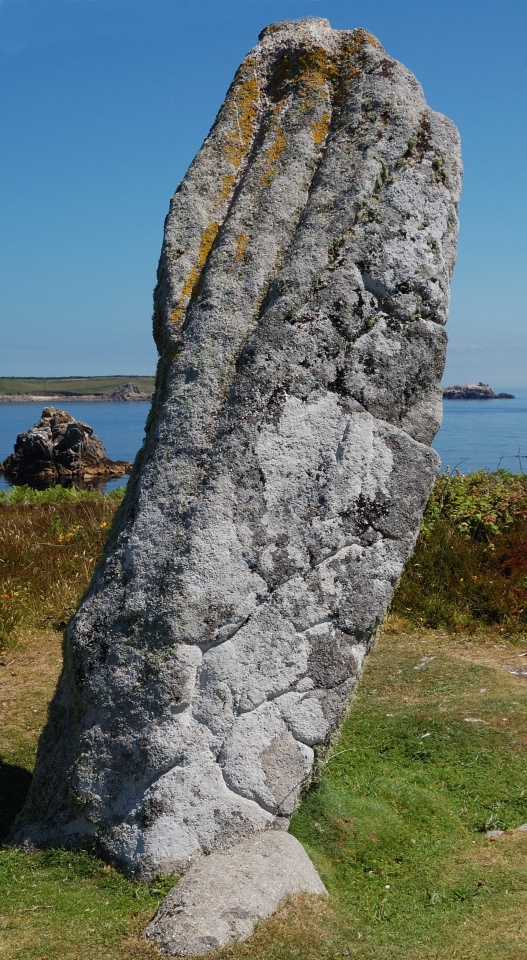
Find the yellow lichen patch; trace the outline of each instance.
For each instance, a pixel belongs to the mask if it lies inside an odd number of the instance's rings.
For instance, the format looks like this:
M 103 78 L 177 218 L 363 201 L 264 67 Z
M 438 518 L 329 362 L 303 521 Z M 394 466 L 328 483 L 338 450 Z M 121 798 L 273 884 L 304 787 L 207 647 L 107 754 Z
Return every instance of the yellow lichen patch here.
M 241 232 L 236 238 L 236 258 L 239 262 L 242 259 L 247 249 L 249 242 L 249 237 L 245 232 Z
M 313 122 L 313 139 L 316 146 L 320 146 L 324 141 L 328 132 L 330 124 L 330 114 L 326 111 L 322 116 L 320 122 Z
M 265 187 L 268 186 L 277 169 L 276 165 L 278 164 L 286 145 L 286 138 L 284 132 L 279 129 L 275 139 L 267 151 L 264 162 L 264 170 L 262 176 L 262 182 Z
M 280 130 L 276 138 L 268 151 L 268 157 L 270 162 L 278 162 L 282 154 L 286 144 L 286 140 L 284 132 Z
M 197 262 L 190 270 L 183 286 L 180 298 L 175 308 L 171 311 L 170 316 L 171 322 L 176 323 L 181 321 L 183 317 L 186 304 L 200 276 L 203 267 L 206 261 L 218 232 L 219 228 L 219 223 L 213 221 L 204 231 L 201 238 Z
M 236 175 L 227 175 L 223 177 L 220 191 L 220 195 L 222 199 L 229 199 L 236 181 Z
M 339 56 L 332 55 L 322 46 L 302 51 L 295 61 L 285 56 L 281 59 L 274 71 L 269 90 L 271 98 L 276 102 L 283 99 L 289 85 L 299 85 L 300 96 L 304 102 L 301 106 L 305 110 L 312 106 L 327 88 L 328 84 L 337 84 L 340 76 L 344 79 L 354 79 L 360 74 L 362 65 L 356 62 L 356 58 L 363 52 L 366 45 L 378 47 L 380 42 L 374 36 L 362 28 L 351 33 L 351 40 L 343 44 Z
M 376 47 L 380 46 L 379 42 L 375 36 L 363 29 L 358 29 L 352 32 L 352 39 L 342 45 L 341 52 L 341 56 L 342 60 L 351 58 L 363 52 L 366 44 Z
M 302 53 L 298 61 L 298 79 L 304 87 L 304 95 L 313 90 L 323 91 L 326 87 L 327 83 L 338 76 L 338 66 L 335 58 L 329 56 L 326 50 L 320 46 Z
M 235 168 L 239 167 L 246 155 L 251 144 L 258 113 L 259 89 L 256 71 L 256 63 L 254 59 L 249 59 L 244 62 L 226 102 L 230 123 L 230 128 L 224 136 L 224 148 L 226 156 Z
M 363 28 L 359 28 L 353 32 L 356 39 L 356 43 L 362 47 L 367 43 L 375 47 L 379 47 L 380 45 L 379 40 L 372 34 Z
M 285 97 L 288 87 L 297 84 L 301 99 L 301 107 L 305 110 L 316 103 L 321 93 L 325 92 L 327 83 L 338 76 L 338 62 L 337 58 L 330 56 L 322 46 L 313 49 L 305 50 L 292 62 L 286 55 L 281 59 L 274 71 L 269 90 L 271 98 L 276 102 L 280 102 Z
M 276 167 L 268 167 L 262 175 L 262 185 L 266 188 L 268 187 L 272 179 L 276 173 Z

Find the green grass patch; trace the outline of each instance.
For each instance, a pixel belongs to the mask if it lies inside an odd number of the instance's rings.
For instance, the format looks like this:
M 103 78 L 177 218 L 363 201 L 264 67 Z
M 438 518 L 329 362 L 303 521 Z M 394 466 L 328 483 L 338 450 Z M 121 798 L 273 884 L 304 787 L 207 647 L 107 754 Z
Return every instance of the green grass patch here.
M 354 944 L 352 956 L 387 960 L 392 957 L 515 956 L 506 952 L 493 954 L 494 943 L 473 953 L 454 952 L 459 942 L 467 939 L 462 927 L 490 922 L 499 924 L 500 900 L 508 907 L 513 899 L 526 905 L 527 880 L 520 863 L 527 850 L 527 840 L 521 841 L 516 865 L 486 864 L 486 854 L 491 844 L 482 831 L 488 828 L 514 828 L 527 821 L 527 754 L 522 734 L 527 712 L 527 695 L 520 681 L 496 675 L 496 668 L 460 660 L 450 642 L 433 633 L 417 638 L 386 632 L 368 662 L 363 680 L 339 740 L 318 784 L 311 790 L 293 820 L 292 829 L 312 855 L 337 902 L 335 921 L 341 948 Z
M 0 394 L 11 396 L 19 394 L 34 394 L 41 395 L 61 393 L 72 397 L 83 395 L 98 394 L 105 395 L 110 394 L 125 383 L 133 382 L 148 394 L 154 391 L 155 376 L 94 376 L 92 377 L 36 378 L 27 378 L 5 377 L 0 378 Z
M 104 495 L 96 491 L 72 487 L 64 487 L 59 484 L 40 490 L 35 489 L 26 484 L 21 484 L 5 490 L 0 490 L 0 505 L 7 506 L 38 506 L 56 504 L 87 502 L 100 503 L 106 500 L 111 504 L 117 504 L 123 499 L 125 492 L 125 486 L 116 488 Z
M 235 960 L 332 960 L 341 956 L 367 960 L 525 960 L 527 889 L 527 834 L 512 830 L 527 821 L 527 687 L 522 675 L 527 647 L 519 647 L 523 621 L 513 613 L 524 537 L 523 480 L 498 478 L 496 494 L 507 503 L 494 520 L 470 503 L 460 510 L 436 487 L 442 503 L 432 501 L 417 550 L 398 595 L 399 613 L 391 616 L 370 656 L 348 717 L 331 754 L 293 818 L 291 829 L 310 853 L 330 892 L 329 900 L 305 897 L 293 900 L 271 920 L 260 925 L 250 941 L 227 948 L 215 956 Z M 27 791 L 38 736 L 60 667 L 60 621 L 69 614 L 86 586 L 110 525 L 116 501 L 96 495 L 76 500 L 12 502 L 0 509 L 1 549 L 17 620 L 7 629 L 9 641 L 0 657 L 0 699 L 4 717 L 0 733 L 0 796 L 5 800 L 0 829 L 4 837 Z M 88 853 L 56 851 L 27 854 L 7 849 L 0 852 L 0 958 L 15 960 L 123 960 L 160 955 L 138 936 L 169 886 L 169 880 L 145 886 L 129 881 Z M 503 621 L 485 620 L 463 586 L 470 563 L 471 577 L 496 571 Z M 456 631 L 425 627 L 433 588 L 452 609 Z M 484 833 L 492 827 L 511 831 L 492 841 Z M 513 571 L 497 558 L 515 556 Z
M 25 960 L 65 960 L 70 957 L 79 960 L 110 960 L 123 957 L 151 957 L 160 956 L 151 947 L 141 944 L 134 935 L 147 921 L 170 888 L 172 881 L 162 880 L 148 885 L 129 882 L 112 868 L 84 852 L 47 851 L 24 856 L 16 851 L 4 850 L 0 855 L 0 879 L 3 903 L 0 907 L 0 956 Z

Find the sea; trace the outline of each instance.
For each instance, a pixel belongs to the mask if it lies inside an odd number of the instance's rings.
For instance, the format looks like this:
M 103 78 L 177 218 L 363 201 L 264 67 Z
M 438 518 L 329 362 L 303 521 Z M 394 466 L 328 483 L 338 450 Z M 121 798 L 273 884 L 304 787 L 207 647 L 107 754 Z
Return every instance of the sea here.
M 441 457 L 443 471 L 467 473 L 483 469 L 492 471 L 501 468 L 514 472 L 527 472 L 527 389 L 502 388 L 515 395 L 515 399 L 473 400 L 444 400 L 443 423 L 432 445 Z M 93 402 L 66 402 L 61 405 L 75 418 L 89 424 L 104 443 L 110 460 L 133 461 L 142 443 L 149 404 L 145 402 Z M 12 451 L 17 434 L 28 430 L 40 417 L 44 406 L 43 402 L 0 402 L 0 460 L 4 460 Z M 106 491 L 126 484 L 127 477 L 111 480 L 98 488 Z M 0 475 L 0 489 L 11 487 L 10 482 Z

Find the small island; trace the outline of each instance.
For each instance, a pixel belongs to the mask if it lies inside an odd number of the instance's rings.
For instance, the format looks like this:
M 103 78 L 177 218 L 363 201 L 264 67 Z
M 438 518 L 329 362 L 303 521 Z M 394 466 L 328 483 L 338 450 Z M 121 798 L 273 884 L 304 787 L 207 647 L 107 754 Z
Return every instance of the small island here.
M 480 382 L 477 384 L 457 385 L 443 389 L 443 399 L 452 400 L 480 400 L 503 399 L 515 399 L 513 394 L 503 392 L 497 393 L 487 384 Z

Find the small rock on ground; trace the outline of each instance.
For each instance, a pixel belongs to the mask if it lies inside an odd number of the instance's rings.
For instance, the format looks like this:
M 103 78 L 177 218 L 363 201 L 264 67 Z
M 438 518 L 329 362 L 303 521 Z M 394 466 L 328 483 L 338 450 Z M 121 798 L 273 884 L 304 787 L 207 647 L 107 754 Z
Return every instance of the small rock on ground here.
M 504 830 L 498 829 L 486 831 L 486 838 L 492 838 L 498 837 L 506 833 L 510 833 L 522 831 L 527 833 L 527 822 L 515 828 L 512 828 L 508 830 Z
M 290 896 L 302 892 L 327 895 L 326 888 L 300 843 L 292 835 L 274 831 L 261 834 L 222 852 L 216 852 L 198 861 L 169 893 L 154 918 L 146 928 L 144 936 L 153 941 L 169 956 L 181 957 L 202 955 L 236 941 L 247 939 L 252 933 L 257 921 L 270 916 Z

